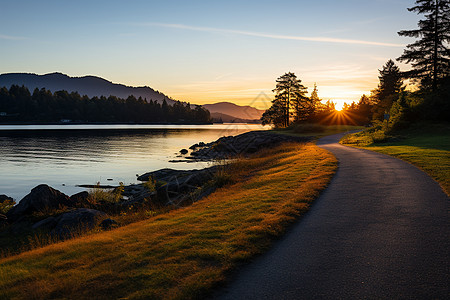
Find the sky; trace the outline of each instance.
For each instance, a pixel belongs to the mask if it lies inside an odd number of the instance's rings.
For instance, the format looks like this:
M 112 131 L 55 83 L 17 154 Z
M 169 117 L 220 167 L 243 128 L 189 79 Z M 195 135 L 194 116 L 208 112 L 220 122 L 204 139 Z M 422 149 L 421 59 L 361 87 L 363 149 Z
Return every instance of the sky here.
M 241 105 L 250 105 L 262 109 L 270 106 L 276 79 L 287 72 L 294 72 L 311 93 L 316 82 L 320 98 L 338 103 L 358 101 L 362 94 L 369 94 L 378 84 L 378 72 L 388 59 L 395 59 L 402 54 L 404 48 L 412 39 L 398 36 L 397 32 L 404 29 L 415 29 L 420 17 L 406 9 L 414 5 L 414 0 L 319 0 L 275 1 L 269 0 L 247 1 L 243 0 L 209 1 L 157 1 L 149 0 L 67 1 L 63 0 L 45 1 L 0 0 L 1 13 L 0 24 L 0 73 L 23 72 L 41 74 L 59 72 L 72 76 L 95 75 L 117 83 L 133 86 L 149 86 L 175 99 L 200 104 L 228 101 Z M 408 70 L 409 66 L 396 62 L 402 70 Z

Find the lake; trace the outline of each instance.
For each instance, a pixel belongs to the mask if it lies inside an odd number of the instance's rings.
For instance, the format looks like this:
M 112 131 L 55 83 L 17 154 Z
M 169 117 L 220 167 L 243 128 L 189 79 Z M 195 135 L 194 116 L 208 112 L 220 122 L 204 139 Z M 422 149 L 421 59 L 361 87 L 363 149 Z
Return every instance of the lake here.
M 75 186 L 81 184 L 99 184 L 118 185 L 120 181 L 126 184 L 137 183 L 136 175 L 163 168 L 186 169 L 202 168 L 211 164 L 204 162 L 183 162 L 171 163 L 170 160 L 180 160 L 179 151 L 201 141 L 207 143 L 224 136 L 235 135 L 253 130 L 261 130 L 270 128 L 254 124 L 216 124 L 212 125 L 0 125 L 0 194 L 5 194 L 19 201 L 34 187 L 44 183 L 69 195 L 76 193 L 85 189 Z

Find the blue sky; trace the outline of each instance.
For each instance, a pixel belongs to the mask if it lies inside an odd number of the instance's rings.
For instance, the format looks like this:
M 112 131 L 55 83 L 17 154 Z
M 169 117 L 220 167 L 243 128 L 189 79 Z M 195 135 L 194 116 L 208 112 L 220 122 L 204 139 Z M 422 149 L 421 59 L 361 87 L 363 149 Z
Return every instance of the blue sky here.
M 0 36 L 0 73 L 23 72 L 42 74 L 58 71 L 72 76 L 95 75 L 119 83 L 135 86 L 147 85 L 159 90 L 174 98 L 195 103 L 209 103 L 228 101 L 243 105 L 248 103 L 263 109 L 271 96 L 276 78 L 288 71 L 294 72 L 311 91 L 315 81 L 318 85 L 320 97 L 340 102 L 358 100 L 363 93 L 369 93 L 378 83 L 378 70 L 390 58 L 394 59 L 402 54 L 404 46 L 413 40 L 396 35 L 399 30 L 416 28 L 419 17 L 406 9 L 414 4 L 414 0 L 266 1 L 94 1 L 1 1 Z M 398 64 L 403 69 L 408 69 L 406 65 Z

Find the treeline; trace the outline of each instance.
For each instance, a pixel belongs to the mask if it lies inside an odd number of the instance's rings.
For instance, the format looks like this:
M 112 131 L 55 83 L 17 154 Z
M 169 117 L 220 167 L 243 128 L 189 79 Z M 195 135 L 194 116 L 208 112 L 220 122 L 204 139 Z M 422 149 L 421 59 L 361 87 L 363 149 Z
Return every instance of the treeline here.
M 114 96 L 104 97 L 95 97 L 81 96 L 78 92 L 57 91 L 53 93 L 45 89 L 35 89 L 32 94 L 25 86 L 12 85 L 9 90 L 5 87 L 0 88 L 0 123 L 57 123 L 62 122 L 85 123 L 174 123 L 194 124 L 210 123 L 210 112 L 197 104 L 193 109 L 190 104 L 177 101 L 170 106 L 165 99 L 162 104 L 155 101 L 129 96 L 126 100 Z
M 354 103 L 345 107 L 345 112 L 337 112 L 335 108 L 335 103 L 329 100 L 324 104 L 318 95 L 318 89 L 316 85 L 308 98 L 307 94 L 307 89 L 296 76 L 293 72 L 288 72 L 276 79 L 275 98 L 272 102 L 272 106 L 264 113 L 261 119 L 263 124 L 272 124 L 276 127 L 286 128 L 294 124 L 305 123 L 316 123 L 326 125 L 332 125 L 336 124 L 345 125 L 363 125 L 370 122 L 372 113 L 372 106 L 365 97 L 357 104 Z
M 294 123 L 349 124 L 359 125 L 370 124 L 381 127 L 388 131 L 407 126 L 412 123 L 419 121 L 450 121 L 450 50 L 449 46 L 450 38 L 450 0 L 416 0 L 416 6 L 407 9 L 425 15 L 418 23 L 419 28 L 412 30 L 401 30 L 398 35 L 418 38 L 415 42 L 406 46 L 403 54 L 397 60 L 411 64 L 412 70 L 402 72 L 392 59 L 388 61 L 379 72 L 379 83 L 369 96 L 363 95 L 358 103 L 346 104 L 341 112 L 336 112 L 332 103 L 322 104 L 317 95 L 316 85 L 310 97 L 306 96 L 307 90 L 293 73 L 287 73 L 281 76 L 276 80 L 275 97 L 270 108 L 265 112 L 262 118 L 263 124 L 272 124 L 278 127 L 287 127 Z M 404 80 L 409 80 L 413 85 L 413 91 L 407 91 Z

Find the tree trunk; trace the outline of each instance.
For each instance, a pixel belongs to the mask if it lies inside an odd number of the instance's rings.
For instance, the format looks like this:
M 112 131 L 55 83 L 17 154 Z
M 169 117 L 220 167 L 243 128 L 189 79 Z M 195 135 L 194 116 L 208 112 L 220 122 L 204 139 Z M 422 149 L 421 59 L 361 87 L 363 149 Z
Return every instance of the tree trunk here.
M 432 90 L 433 94 L 436 91 L 437 87 L 438 67 L 438 47 L 439 41 L 438 32 L 439 34 L 438 27 L 438 6 L 439 0 L 435 0 L 434 27 L 434 39 L 433 70 L 432 86 Z

